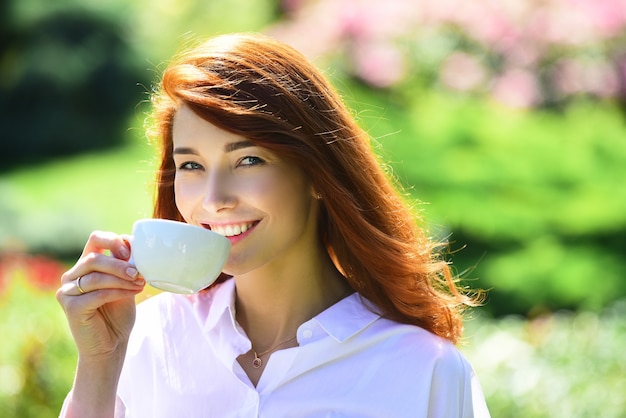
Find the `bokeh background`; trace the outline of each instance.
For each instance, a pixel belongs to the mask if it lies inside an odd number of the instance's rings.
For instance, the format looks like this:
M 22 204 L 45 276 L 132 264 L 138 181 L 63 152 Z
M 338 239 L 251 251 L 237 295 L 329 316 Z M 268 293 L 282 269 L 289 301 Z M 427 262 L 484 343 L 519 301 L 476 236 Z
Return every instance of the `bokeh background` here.
M 61 311 L 53 295 L 63 271 L 76 260 L 89 233 L 96 228 L 128 234 L 135 219 L 151 215 L 153 152 L 143 133 L 150 91 L 168 59 L 191 40 L 234 31 L 256 31 L 271 34 L 299 48 L 329 76 L 373 139 L 371 143 L 420 210 L 432 235 L 450 242 L 448 256 L 467 286 L 489 290 L 487 303 L 468 317 L 466 338 L 461 348 L 477 370 L 493 417 L 626 417 L 626 0 L 107 0 L 0 0 L 0 336 L 0 417 L 54 417 L 72 382 L 76 354 Z

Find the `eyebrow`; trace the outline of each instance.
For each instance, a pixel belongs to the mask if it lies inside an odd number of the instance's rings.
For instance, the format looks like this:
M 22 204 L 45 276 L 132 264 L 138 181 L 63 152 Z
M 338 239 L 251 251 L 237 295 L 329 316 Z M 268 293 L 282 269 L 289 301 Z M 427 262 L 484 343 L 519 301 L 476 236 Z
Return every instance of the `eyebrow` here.
M 241 149 L 256 146 L 252 141 L 244 140 L 246 141 L 241 141 L 229 143 L 224 146 L 224 151 L 227 153 L 235 151 Z M 193 148 L 187 147 L 178 147 L 173 150 L 173 154 L 198 155 L 198 151 Z
M 178 147 L 174 149 L 173 152 L 174 155 L 178 154 L 189 155 L 198 155 L 198 153 L 194 148 L 184 147 Z
M 224 146 L 224 149 L 226 153 L 231 152 L 244 148 L 256 146 L 253 142 L 248 140 L 243 140 L 245 141 L 241 141 L 229 143 Z

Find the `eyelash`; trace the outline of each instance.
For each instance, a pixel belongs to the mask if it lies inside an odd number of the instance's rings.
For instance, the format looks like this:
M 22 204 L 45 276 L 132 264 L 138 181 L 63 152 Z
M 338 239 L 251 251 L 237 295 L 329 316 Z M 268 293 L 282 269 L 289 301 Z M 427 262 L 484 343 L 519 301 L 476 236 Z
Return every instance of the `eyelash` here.
M 239 160 L 238 165 L 241 166 L 254 166 L 263 164 L 265 162 L 262 158 L 254 156 L 246 156 Z M 250 160 L 250 162 L 246 164 L 243 162 L 247 160 Z
M 178 169 L 182 171 L 191 171 L 201 169 L 202 167 L 201 165 L 197 163 L 192 161 L 188 161 L 183 163 L 178 166 Z M 189 167 L 193 165 L 195 167 Z
M 254 156 L 247 156 L 240 159 L 237 164 L 238 166 L 249 167 L 260 165 L 264 164 L 265 162 L 262 158 Z M 190 161 L 186 161 L 178 166 L 178 169 L 182 171 L 191 171 L 203 169 L 202 165 L 196 162 Z M 246 159 L 249 162 L 245 163 Z

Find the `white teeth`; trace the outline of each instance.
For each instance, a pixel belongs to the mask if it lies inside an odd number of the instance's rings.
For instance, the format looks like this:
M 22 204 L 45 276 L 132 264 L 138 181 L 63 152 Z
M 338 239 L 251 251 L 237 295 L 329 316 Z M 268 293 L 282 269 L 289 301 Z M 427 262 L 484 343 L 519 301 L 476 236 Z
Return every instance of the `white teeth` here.
M 247 224 L 238 224 L 222 226 L 212 226 L 211 229 L 215 232 L 221 235 L 229 237 L 230 236 L 234 236 L 239 235 L 245 232 L 252 227 L 251 223 Z

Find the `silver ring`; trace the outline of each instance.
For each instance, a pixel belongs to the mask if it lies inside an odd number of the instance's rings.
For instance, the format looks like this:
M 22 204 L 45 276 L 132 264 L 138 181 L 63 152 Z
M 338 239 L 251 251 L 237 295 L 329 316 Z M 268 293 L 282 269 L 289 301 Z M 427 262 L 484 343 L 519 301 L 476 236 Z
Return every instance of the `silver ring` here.
M 76 281 L 76 286 L 81 295 L 86 293 L 82 287 L 81 288 L 80 282 L 83 277 L 84 276 L 79 276 L 77 280 Z

